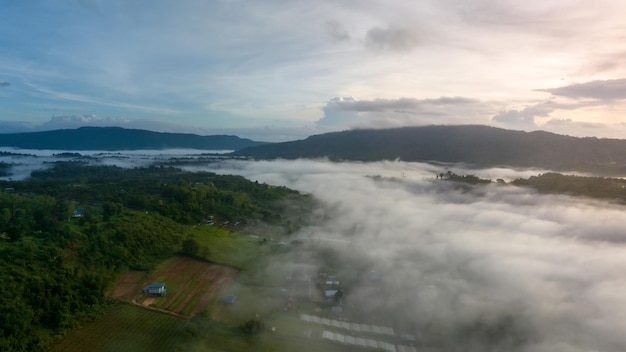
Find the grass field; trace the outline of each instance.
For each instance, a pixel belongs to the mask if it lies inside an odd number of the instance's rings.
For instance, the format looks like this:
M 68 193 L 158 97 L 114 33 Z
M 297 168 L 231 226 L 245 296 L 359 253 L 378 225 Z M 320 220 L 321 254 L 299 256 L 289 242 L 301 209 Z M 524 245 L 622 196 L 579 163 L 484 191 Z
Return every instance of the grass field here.
M 96 352 L 101 351 L 129 352 L 142 351 L 174 351 L 184 341 L 185 333 L 185 327 L 188 326 L 188 321 L 165 314 L 149 310 L 130 304 L 121 303 L 112 307 L 103 317 L 92 323 L 86 325 L 69 333 L 61 342 L 53 347 L 51 351 L 67 352 L 90 351 Z
M 259 265 L 258 260 L 268 253 L 267 249 L 263 246 L 259 245 L 260 240 L 255 238 L 214 226 L 198 226 L 192 233 L 193 238 L 198 242 L 201 247 L 199 255 L 204 258 L 212 261 L 226 264 L 246 270 L 253 269 Z
M 287 316 L 275 320 L 276 332 L 267 331 L 260 335 L 247 335 L 240 332 L 237 328 L 205 318 L 183 319 L 126 303 L 117 303 L 102 318 L 73 331 L 51 349 L 50 352 L 94 352 L 193 351 L 198 352 L 221 351 L 236 352 L 259 351 L 277 352 L 300 351 L 304 352 L 325 351 L 337 352 L 344 350 L 342 346 L 326 343 L 317 338 L 308 338 L 304 335 L 307 327 L 296 318 Z

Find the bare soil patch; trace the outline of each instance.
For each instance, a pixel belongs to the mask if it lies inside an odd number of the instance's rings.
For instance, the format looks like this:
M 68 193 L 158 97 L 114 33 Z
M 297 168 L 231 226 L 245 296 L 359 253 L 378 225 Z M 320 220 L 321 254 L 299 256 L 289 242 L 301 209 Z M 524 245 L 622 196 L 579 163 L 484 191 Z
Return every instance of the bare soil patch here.
M 226 287 L 231 284 L 238 273 L 236 269 L 226 266 L 204 262 L 183 256 L 179 256 L 167 261 L 167 264 L 152 272 L 128 271 L 117 283 L 110 293 L 111 297 L 135 303 L 141 301 L 143 306 L 152 304 L 158 308 L 182 315 L 190 317 L 208 308 L 211 303 L 216 304 L 220 302 L 219 296 Z M 153 281 L 165 282 L 165 287 L 169 290 L 164 298 L 158 297 L 146 296 L 140 291 L 144 286 Z M 208 309 L 217 313 L 217 309 Z
M 129 270 L 126 274 L 120 278 L 114 287 L 111 291 L 109 295 L 111 297 L 126 301 L 132 301 L 141 293 L 141 289 L 143 288 L 142 284 L 148 273 L 144 271 Z

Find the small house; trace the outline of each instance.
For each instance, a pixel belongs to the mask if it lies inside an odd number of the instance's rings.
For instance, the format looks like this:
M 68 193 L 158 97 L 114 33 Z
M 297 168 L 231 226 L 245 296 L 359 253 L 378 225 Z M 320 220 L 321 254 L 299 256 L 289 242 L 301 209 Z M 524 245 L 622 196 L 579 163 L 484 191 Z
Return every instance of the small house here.
M 149 294 L 159 296 L 163 296 L 167 293 L 167 289 L 165 287 L 165 283 L 161 282 L 154 282 L 149 284 L 142 289 L 143 294 Z
M 85 216 L 85 209 L 83 208 L 79 208 L 75 209 L 72 215 L 73 218 L 81 218 Z

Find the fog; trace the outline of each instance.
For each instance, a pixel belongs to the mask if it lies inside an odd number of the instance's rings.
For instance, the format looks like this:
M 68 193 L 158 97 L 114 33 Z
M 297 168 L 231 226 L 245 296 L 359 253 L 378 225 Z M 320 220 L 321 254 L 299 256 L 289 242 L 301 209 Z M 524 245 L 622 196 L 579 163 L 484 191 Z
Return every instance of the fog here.
M 346 298 L 346 306 L 360 310 L 371 319 L 391 319 L 396 326 L 403 326 L 420 336 L 425 348 L 433 350 L 486 351 L 626 351 L 626 294 L 626 278 L 623 272 L 626 262 L 623 225 L 626 221 L 626 210 L 622 207 L 601 202 L 563 196 L 538 195 L 530 190 L 507 185 L 460 187 L 451 182 L 436 180 L 435 175 L 443 168 L 426 164 L 395 162 L 363 163 L 336 163 L 299 160 L 293 161 L 224 162 L 210 171 L 228 174 L 238 174 L 260 182 L 285 186 L 316 196 L 328 207 L 326 220 L 301 231 L 308 238 L 336 239 L 326 243 L 338 253 L 340 273 L 342 265 L 382 273 L 382 285 L 373 285 L 365 280 L 354 280 Z M 486 172 L 494 178 L 513 178 L 520 173 L 513 170 L 493 169 Z M 532 171 L 522 171 L 523 176 Z
M 0 152 L 0 162 L 11 165 L 9 176 L 0 177 L 0 180 L 22 180 L 29 177 L 33 170 L 42 170 L 53 166 L 55 162 L 60 160 L 85 162 L 90 165 L 113 165 L 126 168 L 144 167 L 157 163 L 164 162 L 173 157 L 180 158 L 187 160 L 212 159 L 217 155 L 232 152 L 231 150 L 206 150 L 184 149 L 150 150 L 135 150 L 113 151 L 91 150 L 84 151 L 68 150 L 46 150 L 24 149 L 8 147 L 1 147 Z M 78 157 L 72 155 L 79 155 Z
M 489 178 L 509 180 L 535 175 L 545 170 L 515 170 L 503 168 L 470 170 L 458 165 L 436 165 L 395 161 L 371 163 L 332 163 L 325 160 L 265 161 L 198 161 L 199 155 L 186 155 L 195 161 L 184 169 L 241 175 L 253 181 L 285 186 L 314 196 L 324 204 L 313 223 L 292 236 L 321 251 L 318 255 L 311 254 L 306 262 L 334 268 L 336 274 L 346 283 L 345 310 L 367 323 L 393 326 L 398 331 L 416 334 L 420 351 L 519 351 L 542 352 L 626 351 L 626 275 L 626 236 L 622 227 L 626 222 L 626 207 L 604 202 L 564 196 L 538 194 L 529 189 L 493 184 L 474 187 L 436 179 L 435 175 L 449 170 L 458 174 L 470 173 Z M 129 153 L 94 155 L 88 163 L 134 167 L 166 160 L 174 154 Z M 41 153 L 36 157 L 4 156 L 4 162 L 20 162 L 19 171 L 26 176 L 31 169 L 55 158 Z M 378 273 L 382 279 L 378 283 L 368 279 L 367 273 Z

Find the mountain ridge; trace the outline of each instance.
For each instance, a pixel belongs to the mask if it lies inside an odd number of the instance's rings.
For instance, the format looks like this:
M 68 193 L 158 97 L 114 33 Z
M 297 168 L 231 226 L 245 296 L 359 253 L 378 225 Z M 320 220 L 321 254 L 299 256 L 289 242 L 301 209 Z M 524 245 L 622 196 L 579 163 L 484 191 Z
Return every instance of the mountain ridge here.
M 411 162 L 463 163 L 476 167 L 504 167 L 543 168 L 556 171 L 570 171 L 589 172 L 598 175 L 621 176 L 626 174 L 626 140 L 590 137 L 575 137 L 538 130 L 530 132 L 511 130 L 482 125 L 431 125 L 427 126 L 381 129 L 357 129 L 314 135 L 305 139 L 278 143 L 259 142 L 228 135 L 203 136 L 187 133 L 171 133 L 113 127 L 87 127 L 39 132 L 0 134 L 0 147 L 15 147 L 25 149 L 74 150 L 124 150 L 181 148 L 204 150 L 234 150 L 231 156 L 267 159 L 327 158 L 334 161 L 358 161 L 401 160 Z
M 66 129 L 47 131 L 18 133 L 0 134 L 0 147 L 15 147 L 25 149 L 74 150 L 127 150 L 150 149 L 185 148 L 205 150 L 237 150 L 248 147 L 258 146 L 266 143 L 229 135 L 219 135 L 203 136 L 187 133 L 170 133 L 118 127 L 96 127 L 87 126 L 74 129 Z
M 492 167 L 497 166 L 546 168 L 559 171 L 579 171 L 610 174 L 626 174 L 626 140 L 590 137 L 574 137 L 543 131 L 534 131 L 530 132 L 510 130 L 481 125 L 431 125 L 427 126 L 384 129 L 364 129 L 335 132 L 311 136 L 303 140 L 271 144 L 238 150 L 234 155 L 262 158 L 282 158 L 287 159 L 324 157 L 339 161 L 370 161 L 399 159 L 405 161 L 465 163 L 479 167 Z

